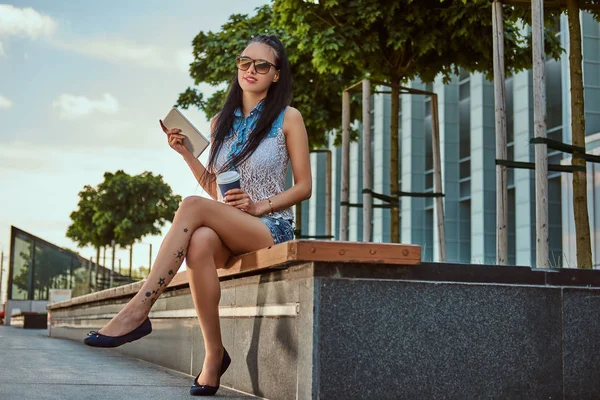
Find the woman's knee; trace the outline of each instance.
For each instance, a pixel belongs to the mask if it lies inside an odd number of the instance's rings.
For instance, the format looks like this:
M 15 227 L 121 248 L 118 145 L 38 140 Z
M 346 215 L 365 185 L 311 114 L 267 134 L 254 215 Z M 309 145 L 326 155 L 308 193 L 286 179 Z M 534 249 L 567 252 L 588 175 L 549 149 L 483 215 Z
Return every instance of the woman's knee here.
M 178 208 L 176 215 L 180 215 L 189 211 L 198 212 L 198 210 L 207 199 L 200 196 L 189 196 L 184 198 Z
M 208 227 L 200 227 L 193 232 L 190 240 L 186 258 L 186 263 L 188 267 L 193 268 L 197 265 L 202 264 L 202 261 L 207 257 L 213 257 L 218 246 L 221 246 L 221 240 L 214 230 Z

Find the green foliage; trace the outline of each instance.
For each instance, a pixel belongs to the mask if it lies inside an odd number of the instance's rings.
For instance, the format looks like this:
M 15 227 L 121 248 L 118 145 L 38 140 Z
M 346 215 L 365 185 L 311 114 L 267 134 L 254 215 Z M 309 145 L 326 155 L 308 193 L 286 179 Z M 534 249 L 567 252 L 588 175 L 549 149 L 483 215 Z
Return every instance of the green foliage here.
M 80 191 L 78 195 L 80 199 L 78 203 L 78 209 L 71 213 L 70 217 L 73 222 L 68 228 L 66 236 L 78 243 L 79 248 L 89 245 L 96 247 L 101 247 L 110 244 L 113 234 L 114 226 L 100 224 L 98 220 L 100 214 L 97 209 L 97 205 L 98 193 L 96 188 L 86 185 L 82 191 Z
M 72 225 L 68 228 L 67 236 L 77 242 L 80 248 L 90 244 L 96 247 L 110 246 L 112 239 L 121 247 L 126 247 L 147 235 L 159 234 L 162 226 L 168 221 L 172 221 L 175 212 L 181 200 L 180 195 L 174 195 L 169 185 L 164 182 L 162 176 L 155 176 L 148 171 L 136 176 L 131 176 L 120 170 L 113 174 L 108 172 L 104 174 L 104 181 L 95 188 L 88 185 L 79 193 L 79 209 L 71 213 Z
M 364 77 L 390 82 L 417 78 L 430 83 L 440 72 L 446 80 L 461 67 L 471 72 L 484 72 L 491 80 L 492 68 L 492 7 L 488 0 L 324 0 L 315 3 L 302 0 L 274 0 L 272 7 L 268 5 L 259 8 L 253 17 L 235 13 L 219 32 L 200 32 L 193 40 L 194 60 L 190 66 L 190 74 L 196 84 L 207 83 L 220 89 L 212 95 L 206 96 L 196 88 L 188 88 L 178 96 L 177 106 L 185 108 L 196 106 L 211 118 L 219 111 L 226 95 L 227 88 L 236 75 L 234 58 L 254 34 L 277 34 L 286 46 L 294 79 L 294 99 L 292 105 L 302 111 L 312 147 L 317 148 L 327 143 L 326 131 L 331 131 L 339 137 L 341 114 L 341 91 Z M 524 8 L 505 6 L 505 62 L 508 75 L 531 66 L 531 38 L 523 22 L 530 20 L 530 12 Z M 559 40 L 551 33 L 557 13 L 547 12 L 546 52 L 549 57 L 558 58 L 562 51 Z M 351 115 L 360 115 L 360 98 L 353 96 Z
M 160 229 L 167 221 L 172 221 L 175 212 L 181 200 L 180 196 L 173 194 L 169 185 L 164 182 L 162 176 L 155 176 L 150 172 L 145 172 L 139 175 L 131 176 L 120 170 L 113 174 L 105 172 L 105 180 L 98 187 L 98 199 L 100 207 L 103 211 L 99 219 L 99 223 L 110 226 L 114 224 L 114 238 L 119 245 L 123 247 L 133 244 L 137 240 L 149 234 L 155 235 L 160 233 Z
M 492 21 L 492 8 L 489 0 L 445 0 L 441 2 L 416 0 L 323 0 L 313 3 L 302 0 L 275 0 L 273 7 L 275 17 L 274 26 L 284 27 L 290 36 L 299 38 L 298 49 L 312 54 L 312 64 L 319 72 L 339 74 L 347 71 L 349 67 L 363 71 L 374 79 L 387 81 L 420 79 L 425 82 L 431 82 L 440 72 L 446 80 L 461 67 L 471 72 L 483 72 L 490 78 L 493 70 Z M 531 40 L 520 18 L 526 16 L 522 9 L 505 6 L 505 62 L 508 74 L 531 67 Z M 546 53 L 550 57 L 558 58 L 562 51 L 559 41 L 548 29 L 546 48 Z M 552 18 L 548 17 L 548 27 L 552 25 Z
M 246 44 L 253 36 L 261 34 L 273 34 L 278 36 L 284 44 L 291 64 L 294 95 L 292 105 L 302 113 L 307 130 L 311 147 L 316 148 L 327 144 L 326 132 L 341 128 L 341 93 L 344 88 L 355 81 L 358 72 L 351 65 L 341 74 L 322 74 L 312 63 L 312 50 L 299 47 L 304 42 L 281 27 L 273 27 L 272 22 L 273 18 L 270 6 L 262 6 L 253 17 L 234 13 L 218 33 L 201 32 L 193 39 L 193 50 L 194 60 L 190 66 L 190 73 L 196 85 L 203 83 L 226 88 L 218 90 L 215 94 L 207 98 L 197 89 L 191 87 L 179 95 L 177 106 L 185 108 L 195 106 L 202 110 L 209 117 L 214 116 L 220 109 L 224 101 L 228 86 L 237 76 L 234 60 L 236 55 L 242 52 Z M 358 101 L 353 101 L 353 115 L 358 115 L 360 106 Z

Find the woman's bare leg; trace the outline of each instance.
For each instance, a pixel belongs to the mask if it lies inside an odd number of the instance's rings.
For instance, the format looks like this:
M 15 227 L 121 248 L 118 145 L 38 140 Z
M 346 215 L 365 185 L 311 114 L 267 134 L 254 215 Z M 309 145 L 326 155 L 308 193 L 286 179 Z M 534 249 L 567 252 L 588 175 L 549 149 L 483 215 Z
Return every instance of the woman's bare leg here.
M 203 336 L 205 348 L 205 357 L 201 375 L 198 379 L 198 384 L 216 386 L 218 379 L 223 353 L 218 306 L 220 301 L 221 293 L 217 269 L 222 268 L 232 253 L 223 243 L 215 231 L 207 227 L 201 227 L 194 232 L 190 241 L 186 262 L 188 269 L 188 275 L 191 292 Z
M 105 326 L 101 329 L 100 333 L 110 336 L 119 336 L 132 331 L 142 323 L 150 311 L 151 307 L 173 278 L 181 265 L 186 254 L 192 233 L 202 226 L 208 227 L 215 231 L 225 246 L 230 249 L 233 254 L 240 254 L 256 250 L 273 245 L 273 239 L 269 230 L 264 223 L 257 218 L 228 205 L 209 199 L 193 196 L 183 200 L 176 214 L 171 227 L 162 243 L 151 271 L 147 279 L 140 290 L 114 318 Z

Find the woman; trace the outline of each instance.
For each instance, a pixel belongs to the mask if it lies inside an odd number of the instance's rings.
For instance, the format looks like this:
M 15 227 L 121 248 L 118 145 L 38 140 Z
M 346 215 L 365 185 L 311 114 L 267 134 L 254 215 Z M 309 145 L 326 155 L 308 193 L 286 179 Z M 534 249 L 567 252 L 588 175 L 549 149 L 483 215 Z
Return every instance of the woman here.
M 291 83 L 290 66 L 283 46 L 276 36 L 258 36 L 251 40 L 240 56 L 236 57 L 237 74 L 233 80 L 223 108 L 211 122 L 211 152 L 206 169 L 183 145 L 183 138 L 178 129 L 167 130 L 161 122 L 170 146 L 181 154 L 204 189 L 214 200 L 194 196 L 184 199 L 163 242 L 147 280 L 133 299 L 105 326 L 99 332 L 91 332 L 85 340 L 86 344 L 99 347 L 114 347 L 141 338 L 153 330 L 147 317 L 153 304 L 171 281 L 185 257 L 187 261 L 190 288 L 205 343 L 205 358 L 203 367 L 189 392 L 194 395 L 213 395 L 218 391 L 220 379 L 231 361 L 222 344 L 218 310 L 220 286 L 216 269 L 223 267 L 230 256 L 258 250 L 293 238 L 293 214 L 290 207 L 311 196 L 311 179 L 307 134 L 300 111 L 288 106 L 291 100 Z M 235 169 L 240 173 L 241 189 L 233 189 L 224 194 L 219 192 L 215 179 L 218 173 Z M 294 186 L 284 191 L 285 175 L 289 159 L 293 170 Z

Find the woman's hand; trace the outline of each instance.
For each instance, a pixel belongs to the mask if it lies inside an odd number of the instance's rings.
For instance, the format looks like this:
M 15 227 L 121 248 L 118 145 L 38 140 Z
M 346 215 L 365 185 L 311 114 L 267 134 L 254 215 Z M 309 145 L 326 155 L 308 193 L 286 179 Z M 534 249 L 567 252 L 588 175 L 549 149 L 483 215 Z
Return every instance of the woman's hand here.
M 176 128 L 172 129 L 167 129 L 165 125 L 163 124 L 162 120 L 159 120 L 163 132 L 167 135 L 169 146 L 183 156 L 184 156 L 190 153 L 183 143 L 185 136 L 180 134 L 181 130 Z
M 231 189 L 225 193 L 223 200 L 227 204 L 237 208 L 249 214 L 254 216 L 258 216 L 258 212 L 257 208 L 256 203 L 253 203 L 249 196 L 246 192 L 241 189 Z

